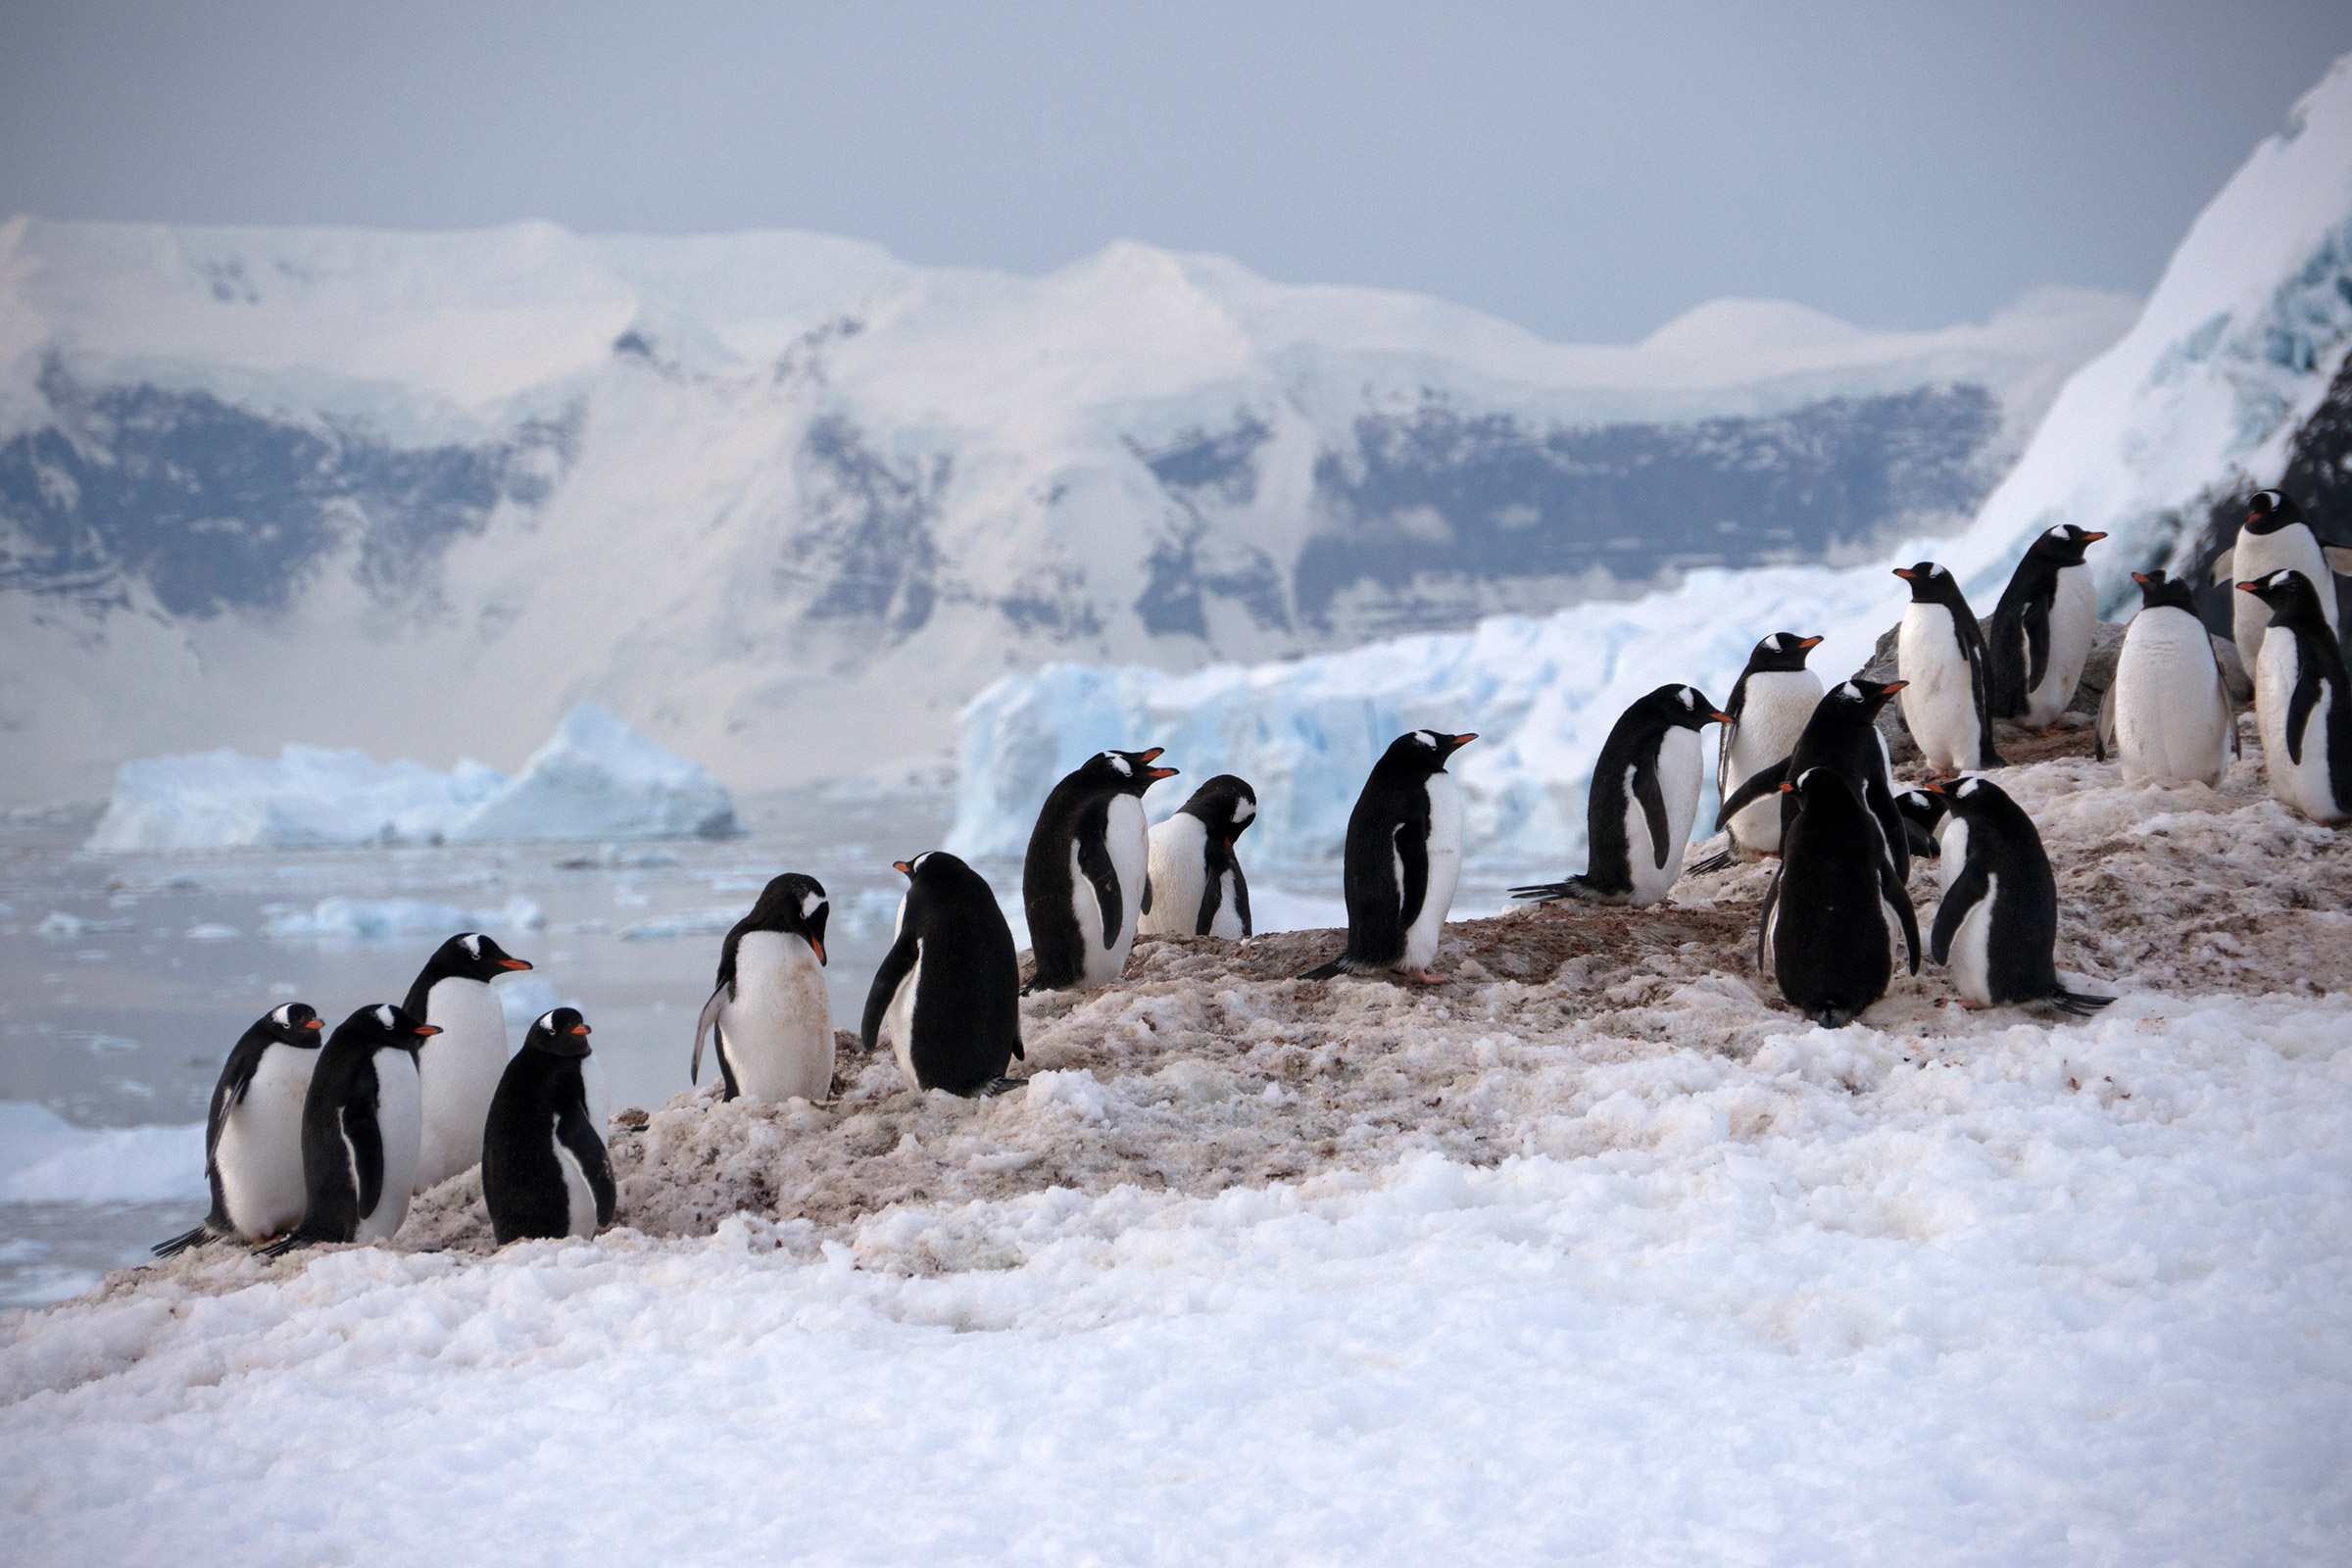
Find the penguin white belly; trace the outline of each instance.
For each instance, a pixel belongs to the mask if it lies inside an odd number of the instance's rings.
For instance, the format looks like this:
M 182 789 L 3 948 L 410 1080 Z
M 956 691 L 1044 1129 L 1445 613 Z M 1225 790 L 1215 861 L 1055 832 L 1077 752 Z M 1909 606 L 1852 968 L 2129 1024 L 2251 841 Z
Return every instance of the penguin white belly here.
M 1721 788 L 1728 795 L 1758 771 L 1788 758 L 1823 694 L 1822 682 L 1809 670 L 1759 672 L 1748 677 L 1740 719 L 1732 736 Z M 1736 814 L 1728 825 L 1735 844 L 1753 854 L 1778 854 L 1780 841 L 1781 804 L 1776 795 L 1756 802 Z
M 1463 808 L 1457 783 L 1447 772 L 1433 773 L 1426 782 L 1430 822 L 1427 846 L 1427 888 L 1421 908 L 1405 935 L 1403 963 L 1407 969 L 1424 970 L 1434 960 L 1460 872 Z
M 2025 721 L 2037 728 L 2052 725 L 2071 702 L 2088 655 L 2096 612 L 2096 590 L 2088 565 L 2063 567 L 2057 575 L 2048 620 L 2049 646 L 2042 683 L 2029 692 Z
M 797 934 L 756 930 L 745 934 L 738 943 L 733 1000 L 723 1004 L 717 1024 L 739 1094 L 754 1101 L 772 1103 L 798 1098 L 821 1104 L 829 1094 L 835 1059 L 834 1032 L 823 972 L 808 941 Z
M 1981 753 L 1981 738 L 1971 667 L 1959 641 L 1951 612 L 1945 606 L 1913 602 L 1906 611 L 1897 637 L 1898 677 L 1907 683 L 1898 696 L 1905 722 L 1931 767 L 1947 772 L 1977 766 Z
M 1989 938 L 1998 892 L 1998 876 L 1990 875 L 1984 895 L 1961 920 L 1950 946 L 1948 969 L 1956 988 L 1965 999 L 1980 1004 L 1989 1004 L 1992 996 L 1989 980 Z
M 416 1191 L 423 1192 L 478 1163 L 489 1104 L 509 1058 L 508 1040 L 503 1008 L 494 988 L 484 981 L 452 977 L 438 981 L 427 994 L 425 1020 L 443 1032 L 426 1040 L 416 1055 L 422 1098 L 422 1133 L 416 1149 L 415 1170 Z
M 1938 877 L 1941 894 L 1947 894 L 1965 866 L 1968 842 L 1968 826 L 1966 819 L 1947 814 L 1939 819 L 1934 832 L 1938 845 Z
M 398 1232 L 410 1205 L 423 1120 L 420 1084 L 414 1057 L 405 1051 L 385 1050 L 375 1053 L 374 1061 L 378 1084 L 377 1126 L 382 1141 L 383 1192 L 373 1211 L 363 1216 L 354 1239 L 360 1242 L 390 1238 Z
M 911 1057 L 912 1017 L 921 975 L 921 952 L 918 944 L 916 957 L 893 998 L 885 1013 L 883 1027 L 890 1036 L 894 1053 L 907 1087 L 918 1091 L 922 1088 Z
M 1647 817 L 1633 790 L 1630 769 L 1628 783 L 1628 842 L 1632 855 L 1633 906 L 1646 906 L 1662 901 L 1680 875 L 1701 784 L 1702 753 L 1697 733 L 1678 726 L 1669 729 L 1661 739 L 1655 764 L 1655 776 L 1666 810 L 1665 864 L 1658 864 L 1658 846 L 1650 837 Z
M 2143 609 L 2128 627 L 2115 677 L 2115 733 L 2123 779 L 2130 784 L 2198 781 L 2218 788 L 2227 772 L 2230 715 L 2221 697 L 2215 660 L 2206 630 L 2195 616 L 2175 607 Z
M 1238 940 L 1247 934 L 1243 927 L 1236 875 L 1233 870 L 1222 872 L 1219 905 L 1211 924 L 1210 935 L 1228 940 Z
M 580 1061 L 583 1098 L 592 1128 L 599 1139 L 609 1141 L 611 1121 L 610 1093 L 604 1070 L 598 1057 L 592 1054 Z
M 1138 929 L 1141 897 L 1149 857 L 1149 836 L 1141 799 L 1125 794 L 1114 796 L 1107 805 L 1105 830 L 1106 848 L 1120 890 L 1120 929 L 1103 943 L 1099 967 L 1096 950 L 1088 953 L 1088 982 L 1095 985 L 1105 984 L 1122 974 Z
M 1204 887 L 1206 828 L 1199 818 L 1182 812 L 1150 829 L 1149 873 L 1153 908 L 1139 921 L 1140 932 L 1158 935 L 1193 935 Z
M 2299 675 L 2300 651 L 2292 634 L 2265 639 L 2257 679 L 2257 709 L 2266 771 L 2275 795 L 2291 808 L 2317 822 L 2328 825 L 2345 819 L 2336 805 L 2328 761 L 2327 721 L 2336 695 L 2332 687 L 2324 687 L 2305 718 L 2299 763 L 2289 755 L 2287 726 L 2293 695 Z
M 307 1191 L 302 1171 L 301 1125 L 304 1104 L 319 1051 L 273 1045 L 265 1051 L 241 1102 L 225 1114 L 214 1154 L 227 1216 L 241 1239 L 256 1240 L 278 1235 L 298 1224 L 307 1206 Z
M 2330 568 L 2314 534 L 2306 527 L 2289 526 L 2264 536 L 2241 531 L 2233 549 L 2230 575 L 2234 581 L 2255 581 L 2282 568 L 2300 571 L 2314 584 L 2329 628 L 2338 629 L 2336 597 Z M 2271 608 L 2253 594 L 2231 591 L 2232 633 L 2243 669 L 2256 670 L 2272 617 Z
M 559 1170 L 564 1185 L 567 1208 L 567 1236 L 594 1237 L 598 1228 L 598 1206 L 596 1195 L 578 1158 L 555 1132 L 559 1118 L 551 1118 L 550 1132 Z

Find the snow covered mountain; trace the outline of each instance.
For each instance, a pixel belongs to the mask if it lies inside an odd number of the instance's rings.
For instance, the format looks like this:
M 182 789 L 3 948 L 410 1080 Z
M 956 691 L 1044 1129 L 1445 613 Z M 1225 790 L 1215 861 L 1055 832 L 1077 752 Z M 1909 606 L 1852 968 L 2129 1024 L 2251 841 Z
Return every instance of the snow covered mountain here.
M 58 223 L 20 217 L 0 225 L 0 724 L 12 738 L 0 796 L 98 795 L 123 759 L 225 744 L 267 754 L 288 740 L 510 766 L 571 702 L 590 698 L 741 788 L 844 770 L 946 745 L 956 706 L 998 674 L 1069 659 L 1192 669 L 1213 660 L 1282 658 L 1670 582 L 1688 568 L 1847 559 L 1905 532 L 1956 523 L 1997 483 L 2067 374 L 2125 328 L 2130 302 L 2079 291 L 2037 294 L 1982 325 L 1873 334 L 1785 302 L 1717 301 L 1633 347 L 1563 346 L 1442 301 L 1360 289 L 1273 285 L 1223 260 L 1120 244 L 1043 279 L 909 267 L 867 244 L 798 232 L 690 238 L 584 237 L 542 223 L 448 235 Z
M 2345 58 L 2295 107 L 2287 131 L 2264 142 L 2192 225 L 2134 327 L 2068 383 L 2022 459 L 1959 537 L 1905 540 L 1866 566 L 1694 572 L 1680 589 L 1539 618 L 1495 617 L 1468 633 L 1412 637 L 1296 662 L 1170 675 L 1154 669 L 1059 666 L 1001 681 L 972 701 L 961 721 L 958 817 L 948 845 L 965 855 L 1017 856 L 1051 782 L 1102 745 L 1162 745 L 1192 779 L 1229 769 L 1253 780 L 1261 801 L 1258 857 L 1302 862 L 1336 858 L 1362 775 L 1392 736 L 1419 724 L 1483 736 L 1454 765 L 1469 803 L 1468 853 L 1535 864 L 1582 866 L 1586 783 L 1610 725 L 1638 696 L 1667 681 L 1690 681 L 1722 701 L 1757 638 L 1777 630 L 1828 636 L 1810 662 L 1827 676 L 1858 669 L 1906 599 L 1886 568 L 1928 556 L 1949 564 L 1985 616 L 2034 534 L 2063 521 L 2112 534 L 2092 555 L 2109 612 L 2136 601 L 2129 574 L 2155 564 L 2195 572 L 2231 541 L 2251 490 L 2285 481 L 2329 536 L 2352 540 L 2352 56 Z M 1155 818 L 1174 811 L 1190 783 L 1182 777 L 1156 789 L 1147 804 Z

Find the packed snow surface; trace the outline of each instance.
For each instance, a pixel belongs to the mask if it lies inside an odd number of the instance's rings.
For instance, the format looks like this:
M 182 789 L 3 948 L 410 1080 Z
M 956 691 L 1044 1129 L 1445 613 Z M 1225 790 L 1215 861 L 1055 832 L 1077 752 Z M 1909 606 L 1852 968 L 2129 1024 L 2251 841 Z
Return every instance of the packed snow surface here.
M 637 734 L 605 709 L 585 701 L 573 707 L 552 738 L 512 778 L 466 759 L 446 775 L 407 760 L 379 765 L 364 753 L 288 744 L 275 763 L 228 750 L 128 762 L 119 769 L 114 793 L 86 847 L 93 851 L 198 850 L 337 846 L 504 839 L 610 839 L 732 831 L 735 816 L 729 791 L 702 768 Z

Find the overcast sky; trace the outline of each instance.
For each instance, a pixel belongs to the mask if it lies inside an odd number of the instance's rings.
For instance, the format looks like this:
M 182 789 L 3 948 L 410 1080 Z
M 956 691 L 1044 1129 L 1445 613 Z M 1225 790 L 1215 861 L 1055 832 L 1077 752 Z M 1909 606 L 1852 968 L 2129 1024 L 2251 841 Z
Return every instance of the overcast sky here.
M 2147 290 L 2194 213 L 2352 38 L 2352 6 L 2332 3 L 1762 6 L 1313 5 L 664 5 L 72 3 L 7 0 L 0 26 L 0 210 L 57 217 L 442 228 L 543 217 L 583 231 L 803 227 L 871 238 L 910 261 L 1045 272 L 1119 237 L 1229 255 L 1272 278 L 1395 286 L 1447 296 L 1564 339 L 1630 340 L 1718 294 L 1787 296 L 1872 326 L 1925 326 L 1980 317 L 2039 282 Z

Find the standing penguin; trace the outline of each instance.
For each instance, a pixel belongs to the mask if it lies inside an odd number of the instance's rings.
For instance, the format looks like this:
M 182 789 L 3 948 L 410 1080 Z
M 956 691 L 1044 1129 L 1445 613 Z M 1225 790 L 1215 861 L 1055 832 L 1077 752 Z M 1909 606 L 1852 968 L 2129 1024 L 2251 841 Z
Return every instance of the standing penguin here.
M 1910 855 L 1913 859 L 1937 859 L 1940 854 L 1940 832 L 1946 809 L 1942 795 L 1908 787 L 1895 795 L 1896 811 L 1902 820 Z
M 2338 640 L 2328 625 L 2311 579 L 2299 570 L 2281 569 L 2261 580 L 2236 585 L 2246 594 L 2260 599 L 2272 612 L 2254 680 L 2266 774 L 2278 799 L 2316 822 L 2331 826 L 2352 817 L 2352 684 Z
M 715 1030 L 725 1099 L 776 1103 L 796 1097 L 818 1104 L 829 1097 L 835 1062 L 835 1040 L 823 969 L 829 902 L 823 885 L 806 874 L 788 873 L 769 880 L 750 913 L 730 930 L 722 947 L 714 988 L 698 1021 L 689 1081 L 698 1083 L 705 1037 Z
M 306 1098 L 301 1132 L 306 1200 L 303 1221 L 283 1241 L 262 1251 L 272 1257 L 309 1243 L 369 1241 L 394 1236 L 408 1212 L 422 1119 L 416 1054 L 423 1041 L 441 1032 L 399 1007 L 384 1004 L 360 1007 L 335 1029 L 321 1052 Z
M 899 910 L 895 941 L 876 972 L 861 1023 L 862 1048 L 870 1054 L 886 1029 L 906 1083 L 917 1091 L 942 1090 L 964 1097 L 999 1094 L 1021 1086 L 1004 1076 L 1012 1058 L 1025 1057 L 1020 1036 L 1018 962 L 1008 925 L 990 886 L 980 874 L 952 854 L 934 851 L 894 864 L 911 883 Z
M 1152 766 L 1161 748 L 1139 752 L 1103 751 L 1058 782 L 1046 801 L 1027 849 L 1022 892 L 1036 962 L 1030 989 L 1097 988 L 1121 975 L 1138 928 L 1150 847 L 1140 796 L 1157 780 L 1177 775 L 1177 769 Z
M 1957 843 L 1946 841 L 1945 889 L 1932 928 L 1931 951 L 1935 960 L 1947 965 L 1960 996 L 1974 1005 L 2044 1002 L 2076 1016 L 2087 1016 L 2116 999 L 2070 992 L 2061 985 L 2053 965 L 2057 906 L 2055 883 L 2040 837 L 2030 816 L 2007 794 L 1985 779 L 1968 778 L 1944 791 L 1955 827 L 1966 830 Z
M 1915 916 L 1906 891 L 1880 849 L 1881 829 L 1844 775 L 1833 767 L 1811 767 L 1781 789 L 1797 802 L 1794 816 L 1784 828 L 1782 863 L 1764 902 L 1758 948 L 1758 968 L 1772 975 L 1786 1000 L 1819 1024 L 1840 1028 L 1885 995 L 1893 975 L 1895 937 L 1903 938 L 1912 974 L 1919 970 L 1920 945 Z
M 2262 581 L 2280 569 L 2299 571 L 2311 581 L 2324 620 L 2332 633 L 2338 627 L 2338 604 L 2333 577 L 2336 572 L 2352 573 L 2352 549 L 2324 545 L 2296 503 L 2281 491 L 2273 488 L 2256 493 L 2249 502 L 2249 514 L 2230 549 L 2223 552 L 2212 568 L 2212 582 Z M 2260 597 L 2232 597 L 2232 634 L 2243 669 L 2253 674 L 2274 612 Z
M 1907 883 L 1910 866 L 1910 835 L 1897 805 L 1884 741 L 1875 720 L 1887 702 L 1906 689 L 1906 682 L 1878 683 L 1857 677 L 1833 687 L 1817 706 L 1788 759 L 1753 773 L 1720 808 L 1716 826 L 1819 765 L 1838 770 L 1879 825 L 1883 849 L 1898 886 Z M 1800 808 L 1795 795 L 1781 792 L 1784 835 Z
M 1993 750 L 1987 651 L 1982 629 L 1950 572 L 1939 564 L 1924 561 L 1893 572 L 1910 583 L 1912 598 L 1898 629 L 1897 669 L 1904 685 L 1902 716 L 1931 769 L 1944 776 L 1964 769 L 2004 765 Z
M 2094 740 L 2094 757 L 2103 761 L 2111 746 L 2119 752 L 2123 778 L 2130 784 L 2196 781 L 2220 789 L 2238 742 L 2235 711 L 2209 633 L 2194 609 L 2188 585 L 2159 570 L 2133 574 L 2143 593 L 2143 606 L 2127 627 L 2113 680 L 2103 700 Z
M 1440 981 L 1430 970 L 1460 871 L 1463 808 L 1458 786 L 1444 765 L 1452 753 L 1478 737 L 1417 730 L 1396 738 L 1374 765 L 1352 810 L 1346 838 L 1343 888 L 1348 918 L 1347 945 L 1339 957 L 1300 976 L 1320 981 L 1343 973 L 1394 967 L 1426 984 Z
M 1176 814 L 1151 829 L 1149 863 L 1140 928 L 1145 934 L 1214 936 L 1235 940 L 1252 934 L 1247 880 L 1233 851 L 1239 836 L 1255 820 L 1256 801 L 1252 787 L 1237 776 L 1221 773 L 1199 788 Z
M 416 1057 L 423 1094 L 423 1129 L 413 1175 L 418 1195 L 479 1162 L 484 1117 L 510 1054 L 503 1005 L 489 982 L 503 974 L 529 970 L 533 965 L 507 954 L 490 936 L 469 932 L 451 937 L 436 950 L 414 980 L 401 1008 L 414 1019 L 433 1024 L 438 1037 Z
M 2097 614 L 2097 591 L 2084 558 L 2088 547 L 2108 536 L 2070 524 L 2049 528 L 2036 538 L 2019 563 L 1996 607 L 1988 640 L 1992 685 L 1992 713 L 2043 730 L 2054 724 L 2072 701 L 2087 657 Z
M 1720 739 L 1717 783 L 1719 798 L 1729 798 L 1749 775 L 1788 756 L 1823 696 L 1822 682 L 1805 664 L 1809 652 L 1823 640 L 1819 635 L 1801 639 L 1785 632 L 1765 637 L 1755 646 L 1724 710 L 1728 716 Z M 1779 853 L 1781 812 L 1777 800 L 1764 800 L 1746 808 L 1729 820 L 1730 853 L 1744 860 Z
M 1633 703 L 1615 723 L 1596 760 L 1588 794 L 1588 870 L 1562 882 L 1512 889 L 1512 897 L 1546 902 L 1564 898 L 1643 907 L 1662 901 L 1681 873 L 1705 771 L 1697 733 L 1707 725 L 1729 719 L 1695 687 L 1667 684 Z
M 579 1010 L 566 1006 L 551 1010 L 533 1023 L 522 1048 L 507 1065 L 492 1100 L 485 1128 L 482 1166 L 483 1195 L 498 1245 L 524 1238 L 591 1237 L 613 1220 L 616 1193 L 602 1124 L 589 1110 L 582 1072 L 591 1031 Z
M 247 1030 L 229 1054 L 212 1099 L 207 1127 L 206 1169 L 212 1197 L 211 1210 L 198 1226 L 151 1249 L 156 1256 L 168 1257 L 192 1247 L 230 1236 L 250 1242 L 276 1236 L 301 1221 L 305 1205 L 301 1136 L 305 1100 L 322 1041 L 321 1023 L 309 1005 L 293 1002 L 270 1010 Z

